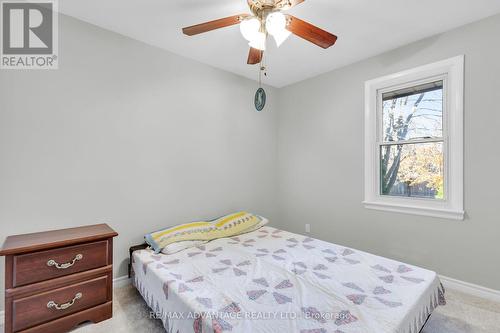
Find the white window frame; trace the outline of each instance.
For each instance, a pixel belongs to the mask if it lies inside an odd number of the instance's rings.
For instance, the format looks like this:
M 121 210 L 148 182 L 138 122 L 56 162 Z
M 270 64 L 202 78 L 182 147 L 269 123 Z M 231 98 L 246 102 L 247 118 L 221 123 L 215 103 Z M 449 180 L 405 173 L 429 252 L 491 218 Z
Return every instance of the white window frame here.
M 464 70 L 464 56 L 462 55 L 445 60 L 371 80 L 365 82 L 365 139 L 364 174 L 365 190 L 363 203 L 366 208 L 371 209 L 459 220 L 464 220 L 463 195 L 463 140 Z M 443 140 L 445 195 L 443 200 L 389 196 L 380 194 L 380 151 L 379 147 L 382 142 L 381 134 L 381 119 L 382 93 L 437 80 L 443 80 Z

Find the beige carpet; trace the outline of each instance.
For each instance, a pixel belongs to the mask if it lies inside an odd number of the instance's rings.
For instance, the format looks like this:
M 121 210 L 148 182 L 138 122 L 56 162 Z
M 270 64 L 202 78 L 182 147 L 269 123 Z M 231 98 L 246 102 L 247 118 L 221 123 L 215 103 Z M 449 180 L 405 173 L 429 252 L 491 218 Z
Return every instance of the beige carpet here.
M 500 333 L 500 303 L 496 303 L 450 290 L 447 290 L 446 296 L 448 304 L 444 307 L 440 307 L 434 312 L 422 333 Z M 162 325 L 159 320 L 149 319 L 150 313 L 149 309 L 136 290 L 131 285 L 115 288 L 114 297 L 114 318 L 97 324 L 84 324 L 71 333 L 107 333 L 114 332 L 133 333 L 142 332 L 149 333 L 164 332 Z

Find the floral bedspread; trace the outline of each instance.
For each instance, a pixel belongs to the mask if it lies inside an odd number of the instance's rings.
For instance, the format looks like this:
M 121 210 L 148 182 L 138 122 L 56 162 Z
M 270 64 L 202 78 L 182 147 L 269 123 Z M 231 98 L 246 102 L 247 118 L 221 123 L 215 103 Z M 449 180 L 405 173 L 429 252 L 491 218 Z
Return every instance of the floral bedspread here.
M 356 250 L 266 226 L 256 231 L 235 237 L 218 239 L 199 247 L 190 248 L 172 255 L 156 254 L 149 250 L 136 251 L 133 255 L 134 284 L 153 311 L 152 315 L 161 318 L 167 332 L 177 333 L 226 332 L 270 333 L 283 332 L 314 333 L 416 333 L 420 331 L 428 317 L 437 306 L 444 304 L 444 290 L 435 272 Z

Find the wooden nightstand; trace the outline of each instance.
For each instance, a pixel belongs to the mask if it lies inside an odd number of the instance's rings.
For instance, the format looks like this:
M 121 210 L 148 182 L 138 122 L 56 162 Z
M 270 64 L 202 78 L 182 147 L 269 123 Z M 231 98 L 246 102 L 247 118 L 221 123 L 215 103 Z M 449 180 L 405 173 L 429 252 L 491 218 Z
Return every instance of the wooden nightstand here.
M 81 227 L 7 237 L 1 250 L 0 255 L 6 256 L 5 279 L 5 333 L 19 332 L 34 333 L 51 333 L 66 332 L 85 321 L 99 322 L 112 317 L 112 281 L 113 237 L 119 235 L 106 224 Z

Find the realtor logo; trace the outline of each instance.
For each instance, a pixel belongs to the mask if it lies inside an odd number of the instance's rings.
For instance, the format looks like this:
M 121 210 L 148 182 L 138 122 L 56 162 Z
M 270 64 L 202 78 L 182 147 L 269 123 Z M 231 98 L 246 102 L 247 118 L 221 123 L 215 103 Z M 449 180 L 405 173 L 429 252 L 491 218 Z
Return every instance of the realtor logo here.
M 6 0 L 1 2 L 1 39 L 1 57 L 0 68 L 5 69 L 58 69 L 58 45 L 57 4 L 54 0 L 38 1 L 40 0 L 26 2 Z

